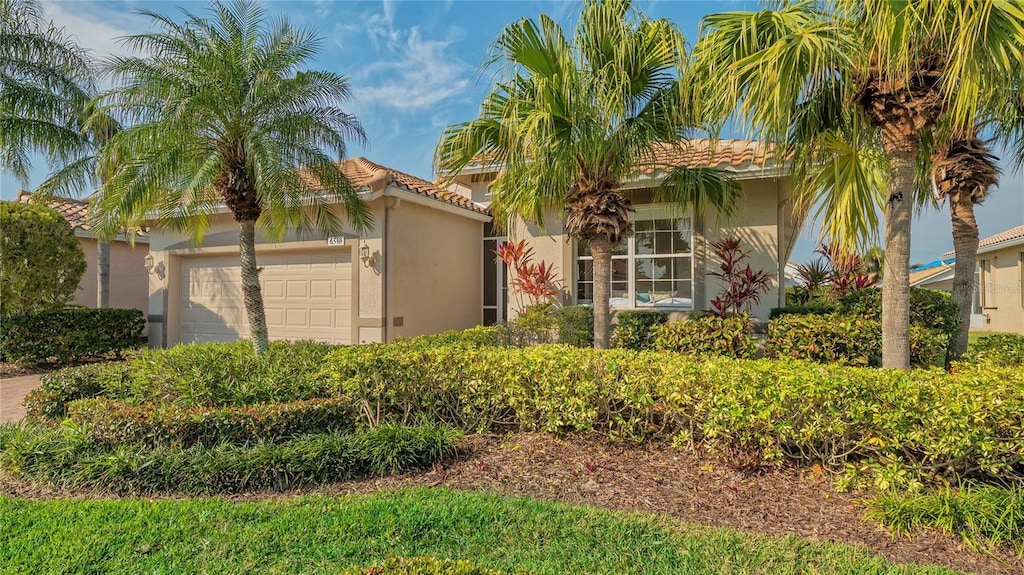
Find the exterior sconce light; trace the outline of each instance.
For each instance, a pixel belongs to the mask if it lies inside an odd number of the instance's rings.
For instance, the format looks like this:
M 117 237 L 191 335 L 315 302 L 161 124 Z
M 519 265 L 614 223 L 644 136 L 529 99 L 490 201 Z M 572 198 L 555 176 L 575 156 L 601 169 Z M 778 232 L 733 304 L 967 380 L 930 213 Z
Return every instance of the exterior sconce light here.
M 370 250 L 369 245 L 364 241 L 361 245 L 359 249 L 359 260 L 363 263 L 364 267 L 373 267 L 376 262 L 374 257 Z
M 155 273 L 159 279 L 164 279 L 165 275 L 165 267 L 163 262 L 156 263 L 153 255 L 150 253 L 144 257 L 144 266 L 148 273 Z

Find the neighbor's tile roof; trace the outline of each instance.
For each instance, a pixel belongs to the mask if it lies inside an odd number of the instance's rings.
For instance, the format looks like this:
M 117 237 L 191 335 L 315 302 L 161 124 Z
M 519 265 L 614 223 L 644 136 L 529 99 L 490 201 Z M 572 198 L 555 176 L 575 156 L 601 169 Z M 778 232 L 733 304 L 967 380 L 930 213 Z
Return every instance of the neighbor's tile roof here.
M 392 183 L 411 192 L 445 203 L 483 214 L 489 213 L 486 208 L 457 193 L 448 191 L 429 181 L 373 162 L 363 157 L 359 157 L 345 160 L 340 163 L 342 171 L 356 187 L 372 187 L 378 183 L 383 184 Z M 381 170 L 388 181 L 380 182 Z
M 909 286 L 915 286 L 932 278 L 947 272 L 953 269 L 953 265 L 951 264 L 944 263 L 939 265 L 925 269 L 911 272 L 909 276 Z
M 980 240 L 978 246 L 979 250 L 992 247 L 1004 243 L 1024 239 L 1024 224 L 1010 229 L 986 238 Z M 952 256 L 955 252 L 951 251 L 944 254 L 944 257 Z
M 52 208 L 62 215 L 72 227 L 87 230 L 88 226 L 86 222 L 86 217 L 88 206 L 87 200 L 67 199 L 58 199 L 54 198 L 47 202 L 48 207 Z M 32 202 L 33 194 L 23 190 L 18 193 L 17 201 L 23 203 L 28 203 Z
M 90 228 L 87 222 L 88 200 L 84 199 L 54 198 L 47 202 L 47 206 L 55 210 L 71 225 L 73 229 L 80 229 L 87 232 Z M 18 195 L 16 201 L 24 203 L 32 202 L 33 194 L 24 190 L 20 190 Z M 143 227 L 137 228 L 134 235 L 138 237 L 144 238 L 148 236 L 148 228 Z
M 724 139 L 716 140 L 713 147 L 708 139 L 683 140 L 678 146 L 660 145 L 655 148 L 654 157 L 650 164 L 642 169 L 642 173 L 651 174 L 660 169 L 675 167 L 696 168 L 700 167 L 721 168 L 743 168 L 763 166 L 773 159 L 775 149 L 774 145 L 766 145 L 757 141 L 734 139 Z

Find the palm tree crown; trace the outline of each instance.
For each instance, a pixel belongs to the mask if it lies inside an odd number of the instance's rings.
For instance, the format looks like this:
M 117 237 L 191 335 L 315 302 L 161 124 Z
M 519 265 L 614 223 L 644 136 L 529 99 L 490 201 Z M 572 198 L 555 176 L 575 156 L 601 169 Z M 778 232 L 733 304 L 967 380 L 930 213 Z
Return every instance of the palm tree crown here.
M 267 335 L 254 252 L 254 229 L 257 224 L 269 240 L 278 240 L 290 229 L 329 235 L 341 228 L 332 204 L 343 203 L 349 221 L 359 229 L 371 225 L 371 214 L 335 162 L 345 155 L 347 141 L 366 138 L 358 120 L 338 107 L 351 96 L 347 78 L 330 72 L 303 70 L 303 64 L 319 52 L 323 40 L 311 30 L 298 29 L 282 18 L 269 22 L 263 9 L 253 2 L 214 3 L 209 20 L 185 10 L 183 24 L 164 16 L 144 11 L 160 30 L 124 38 L 124 45 L 148 55 L 114 58 L 108 68 L 119 87 L 107 94 L 106 103 L 128 124 L 103 147 L 101 170 L 110 174 L 100 199 L 95 205 L 97 218 L 108 227 L 150 219 L 186 230 L 200 240 L 215 213 L 226 204 L 240 226 L 243 286 L 252 337 L 258 352 L 266 349 Z
M 492 186 L 492 209 L 500 225 L 516 217 L 539 223 L 552 211 L 565 209 L 566 234 L 575 239 L 588 241 L 595 261 L 595 346 L 607 346 L 610 253 L 612 248 L 631 233 L 631 201 L 620 193 L 623 182 L 643 166 L 656 166 L 655 153 L 659 147 L 676 147 L 696 123 L 680 83 L 686 58 L 684 38 L 676 26 L 667 20 L 652 20 L 635 11 L 628 0 L 587 1 L 571 38 L 550 18 L 543 14 L 538 21 L 524 19 L 508 26 L 494 43 L 492 56 L 484 67 L 497 69 L 495 89 L 484 99 L 478 119 L 446 128 L 438 145 L 434 164 L 439 172 L 453 176 L 480 155 L 502 166 L 502 172 Z M 655 187 L 655 200 L 702 209 L 710 205 L 729 210 L 738 187 L 713 170 L 664 167 L 670 174 Z

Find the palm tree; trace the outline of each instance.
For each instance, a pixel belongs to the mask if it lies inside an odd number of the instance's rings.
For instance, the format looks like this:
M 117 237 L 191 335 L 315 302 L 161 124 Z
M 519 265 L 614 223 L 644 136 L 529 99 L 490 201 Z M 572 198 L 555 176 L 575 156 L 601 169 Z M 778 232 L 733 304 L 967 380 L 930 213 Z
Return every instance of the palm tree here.
M 497 67 L 498 84 L 484 100 L 478 119 L 448 127 L 442 135 L 435 156 L 435 169 L 452 177 L 481 154 L 504 166 L 492 189 L 494 221 L 507 225 L 511 217 L 541 223 L 547 211 L 564 210 L 567 236 L 588 243 L 594 262 L 595 348 L 607 348 L 609 339 L 612 249 L 632 233 L 630 200 L 621 193 L 623 181 L 644 165 L 653 165 L 656 147 L 677 147 L 695 122 L 680 82 L 684 70 L 685 42 L 677 26 L 666 20 L 650 20 L 633 8 L 628 0 L 586 1 L 571 39 L 546 14 L 537 21 L 526 19 L 508 25 L 493 44 L 493 54 L 484 68 Z M 655 189 L 655 200 L 682 206 L 690 204 L 698 214 L 710 206 L 729 212 L 739 187 L 715 170 L 664 167 L 671 172 Z
M 44 20 L 40 4 L 34 0 L 0 0 L 0 167 L 27 184 L 31 167 L 31 156 L 36 153 L 45 154 L 51 162 L 60 162 L 79 153 L 82 143 L 72 120 L 88 99 L 87 95 L 92 86 L 92 64 L 87 55 L 64 32 Z
M 79 133 L 84 145 L 79 156 L 69 160 L 36 188 L 36 193 L 40 198 L 59 197 L 70 197 L 81 193 L 86 190 L 102 193 L 102 187 L 109 176 L 109 172 L 99 172 L 99 154 L 103 147 L 121 128 L 116 119 L 93 98 L 88 101 L 76 120 L 80 126 Z M 97 308 L 109 308 L 110 278 L 110 259 L 111 239 L 108 233 L 100 233 L 97 243 Z M 97 202 L 100 196 L 93 196 L 93 202 Z
M 981 102 L 979 94 L 994 76 L 1019 74 L 1024 12 L 1014 3 L 997 1 L 912 0 L 897 3 L 884 0 L 834 0 L 819 2 L 801 2 L 759 12 L 731 12 L 705 17 L 695 56 L 700 77 L 720 110 L 737 109 L 745 126 L 793 153 L 796 192 L 807 199 L 827 195 L 825 211 L 832 214 L 830 234 L 847 244 L 865 240 L 874 226 L 876 204 L 884 207 L 883 367 L 906 369 L 909 365 L 909 278 L 910 228 L 916 189 L 916 161 L 920 153 L 922 135 L 942 117 L 958 134 L 972 126 Z M 877 173 L 888 174 L 884 187 Z
M 160 31 L 126 37 L 124 44 L 147 55 L 114 58 L 108 71 L 119 86 L 105 96 L 106 104 L 128 124 L 101 149 L 100 172 L 111 174 L 94 206 L 97 224 L 108 233 L 122 225 L 152 221 L 190 232 L 199 242 L 217 210 L 226 205 L 238 224 L 242 290 L 251 335 L 256 353 L 263 353 L 269 345 L 255 246 L 257 224 L 270 241 L 280 240 L 288 229 L 331 235 L 341 227 L 333 205 L 343 203 L 348 220 L 360 231 L 373 223 L 370 212 L 335 162 L 344 156 L 348 139 L 365 140 L 359 121 L 338 106 L 351 97 L 347 78 L 330 72 L 304 70 L 303 64 L 318 53 L 324 41 L 314 31 L 295 28 L 283 17 L 269 23 L 264 10 L 256 2 L 213 3 L 208 20 L 184 9 L 182 23 L 152 12 L 144 12 Z

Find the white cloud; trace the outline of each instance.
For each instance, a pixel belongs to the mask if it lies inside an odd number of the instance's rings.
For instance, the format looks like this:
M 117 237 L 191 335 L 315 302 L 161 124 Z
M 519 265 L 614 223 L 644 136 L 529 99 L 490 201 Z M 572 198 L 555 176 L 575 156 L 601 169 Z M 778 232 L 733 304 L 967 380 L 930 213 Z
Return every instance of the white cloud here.
M 423 38 L 419 28 L 413 27 L 407 31 L 393 30 L 396 34 L 388 43 L 387 50 L 392 57 L 371 64 L 362 69 L 355 78 L 356 96 L 362 103 L 382 105 L 404 111 L 422 110 L 464 92 L 469 85 L 470 67 L 447 52 L 451 40 L 428 40 Z
M 126 55 L 130 52 L 119 44 L 118 38 L 147 29 L 146 22 L 135 16 L 124 17 L 122 13 L 115 16 L 105 9 L 82 9 L 87 6 L 94 8 L 93 4 L 71 4 L 60 2 L 46 2 L 44 6 L 45 16 L 53 21 L 55 26 L 64 28 L 66 32 L 74 37 L 80 46 L 90 51 L 95 58 L 102 59 L 112 55 Z

